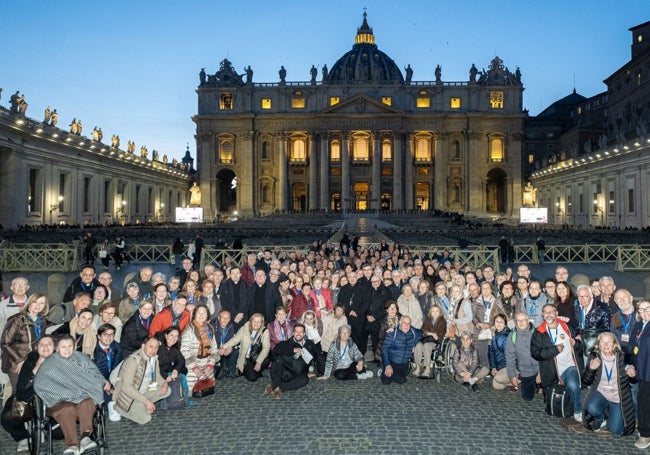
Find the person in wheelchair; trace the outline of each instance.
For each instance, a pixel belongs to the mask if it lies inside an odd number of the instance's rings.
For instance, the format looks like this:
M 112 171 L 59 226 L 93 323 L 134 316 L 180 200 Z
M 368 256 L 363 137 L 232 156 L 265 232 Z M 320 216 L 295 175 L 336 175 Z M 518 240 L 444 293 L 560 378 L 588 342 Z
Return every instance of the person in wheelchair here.
M 97 447 L 97 443 L 91 438 L 94 431 L 93 424 L 93 418 L 97 405 L 102 405 L 104 398 L 104 391 L 110 391 L 111 386 L 93 362 L 87 355 L 75 350 L 75 341 L 70 335 L 63 335 L 57 343 L 57 352 L 43 362 L 34 379 L 34 389 L 45 404 L 47 414 L 54 418 L 60 425 L 64 435 L 65 449 L 63 453 L 76 455 Z M 77 419 L 79 423 L 81 438 L 77 429 Z
M 11 413 L 12 404 L 14 397 L 18 400 L 26 402 L 30 402 L 34 397 L 34 376 L 45 359 L 54 353 L 54 339 L 49 335 L 43 335 L 36 346 L 36 350 L 29 353 L 26 358 L 18 378 L 17 387 L 14 394 L 7 399 L 1 417 L 2 426 L 12 437 L 18 443 L 17 452 L 29 451 L 28 438 L 29 434 L 25 426 L 25 422 L 12 418 Z
M 427 316 L 423 323 L 422 328 L 423 337 L 414 347 L 413 355 L 415 366 L 412 376 L 426 378 L 431 378 L 431 363 L 432 353 L 434 349 L 444 338 L 447 328 L 447 323 L 441 308 L 433 304 L 430 308 Z M 425 365 L 423 371 L 421 365 Z

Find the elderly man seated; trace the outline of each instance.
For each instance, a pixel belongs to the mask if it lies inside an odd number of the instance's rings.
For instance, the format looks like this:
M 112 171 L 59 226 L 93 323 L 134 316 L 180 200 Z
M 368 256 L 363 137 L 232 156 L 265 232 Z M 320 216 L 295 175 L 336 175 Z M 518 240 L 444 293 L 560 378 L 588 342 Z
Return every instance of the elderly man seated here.
M 402 316 L 399 323 L 399 328 L 391 333 L 386 334 L 381 353 L 383 369 L 381 377 L 382 383 L 386 385 L 395 382 L 399 384 L 405 383 L 407 378 L 409 361 L 413 352 L 414 347 L 422 338 L 422 331 L 418 329 L 411 327 L 411 318 L 408 316 Z

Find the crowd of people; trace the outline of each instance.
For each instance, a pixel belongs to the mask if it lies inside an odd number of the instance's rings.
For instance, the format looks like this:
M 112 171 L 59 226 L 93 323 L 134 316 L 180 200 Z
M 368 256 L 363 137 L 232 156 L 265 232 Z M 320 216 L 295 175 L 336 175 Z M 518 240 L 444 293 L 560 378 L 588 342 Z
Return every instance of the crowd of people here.
M 111 272 L 86 263 L 67 289 L 62 302 L 49 302 L 44 294 L 30 292 L 27 278 L 14 278 L 10 296 L 0 302 L 1 362 L 8 386 L 19 399 L 41 394 L 51 415 L 62 425 L 67 453 L 80 453 L 95 446 L 87 415 L 98 406 L 104 406 L 110 420 L 128 419 L 141 424 L 149 422 L 158 407 L 172 409 L 187 403 L 187 397 L 205 392 L 206 384 L 243 377 L 248 381 L 269 381 L 263 394 L 279 399 L 286 392 L 306 386 L 310 380 L 367 380 L 378 374 L 381 384 L 404 383 L 409 377 L 433 378 L 432 353 L 446 341 L 452 346 L 451 366 L 454 381 L 471 394 L 487 383 L 499 393 L 519 393 L 525 401 L 542 395 L 546 404 L 562 387 L 568 396 L 575 424 L 567 428 L 604 437 L 638 433 L 636 447 L 650 447 L 650 328 L 650 301 L 634 302 L 629 291 L 616 288 L 613 278 L 605 276 L 582 284 L 571 283 L 567 267 L 558 266 L 553 277 L 536 279 L 525 264 L 496 274 L 491 264 L 474 269 L 463 265 L 446 250 L 425 254 L 385 242 L 368 249 L 345 237 L 336 248 L 316 241 L 306 252 L 269 249 L 248 255 L 245 263 L 206 264 L 200 271 L 194 258 L 179 258 L 175 274 L 168 277 L 146 265 L 121 289 L 113 285 Z M 2 414 L 3 425 L 23 450 L 26 446 L 25 428 L 10 420 L 11 397 Z M 62 382 L 55 372 L 65 370 L 64 378 L 84 368 L 76 381 Z

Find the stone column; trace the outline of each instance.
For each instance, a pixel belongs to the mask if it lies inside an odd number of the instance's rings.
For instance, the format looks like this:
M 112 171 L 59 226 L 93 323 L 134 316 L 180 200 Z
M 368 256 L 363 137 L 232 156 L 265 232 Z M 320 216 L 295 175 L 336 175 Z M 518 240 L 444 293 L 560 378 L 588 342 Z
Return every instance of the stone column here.
M 209 133 L 205 134 L 201 134 L 197 136 L 197 168 L 199 175 L 199 184 L 201 191 L 201 202 L 205 212 L 204 219 L 213 218 L 217 213 L 216 189 L 214 187 L 212 179 L 217 178 L 211 175 L 214 169 L 216 153 L 216 145 L 213 139 L 213 135 Z M 164 215 L 167 214 L 166 207 L 172 202 L 167 200 Z
M 288 195 L 287 190 L 288 177 L 287 160 L 287 143 L 288 139 L 285 134 L 279 134 L 277 143 L 278 157 L 278 209 L 283 211 L 287 209 L 287 199 Z
M 318 166 L 319 156 L 318 150 L 317 137 L 315 134 L 311 134 L 307 141 L 309 165 L 309 197 L 308 210 L 313 210 L 318 209 L 318 192 L 319 188 L 318 181 Z
M 505 178 L 506 201 L 506 205 L 505 209 L 508 216 L 512 216 L 514 208 L 513 203 L 514 194 L 513 189 L 513 180 L 510 176 Z M 552 210 L 556 212 L 555 202 L 554 201 L 548 209 L 548 210 Z
M 341 159 L 342 178 L 341 182 L 341 206 L 344 213 L 350 208 L 350 162 L 349 139 L 348 132 L 344 132 L 342 136 Z
M 381 192 L 381 177 L 380 173 L 381 157 L 381 132 L 375 132 L 373 136 L 372 174 L 372 186 L 371 197 L 373 200 L 372 209 L 376 211 L 380 210 L 381 202 L 380 204 Z
M 413 135 L 412 133 L 408 135 L 408 144 L 406 148 L 404 167 L 404 208 L 411 211 L 414 207 L 414 197 L 413 193 L 414 187 L 413 170 L 414 148 L 415 147 Z
M 329 168 L 328 145 L 328 135 L 326 131 L 319 134 L 320 142 L 320 209 L 324 209 L 325 211 L 329 211 Z
M 256 182 L 255 175 L 255 171 L 256 163 L 254 159 L 253 148 L 254 131 L 247 131 L 240 134 L 241 139 L 240 146 L 240 153 L 236 160 L 240 171 L 237 181 L 237 203 L 240 216 L 245 217 L 254 216 L 255 212 L 254 205 L 254 194 Z
M 403 183 L 402 165 L 403 147 L 402 143 L 403 133 L 398 132 L 394 133 L 393 156 L 393 183 L 392 206 L 392 210 L 401 210 L 403 207 Z
M 447 175 L 449 175 L 449 149 L 448 134 L 440 134 L 434 141 L 434 177 L 431 182 L 433 194 L 433 209 L 446 210 L 448 209 L 448 203 L 445 192 L 443 188 L 447 187 Z

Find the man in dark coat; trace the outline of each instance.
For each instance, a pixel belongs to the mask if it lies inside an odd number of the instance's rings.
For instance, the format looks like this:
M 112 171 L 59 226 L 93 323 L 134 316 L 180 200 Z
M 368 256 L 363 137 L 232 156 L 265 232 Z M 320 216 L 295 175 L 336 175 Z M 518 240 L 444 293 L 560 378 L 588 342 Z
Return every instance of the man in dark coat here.
M 293 329 L 293 337 L 288 340 L 282 341 L 276 345 L 273 351 L 274 359 L 271 369 L 271 384 L 265 388 L 264 395 L 273 395 L 277 399 L 281 398 L 282 393 L 291 390 L 295 390 L 305 386 L 309 381 L 308 372 L 309 364 L 316 354 L 316 349 L 312 341 L 304 339 L 305 333 L 305 327 L 301 324 L 296 324 Z
M 347 275 L 349 283 L 342 287 L 339 293 L 338 302 L 345 306 L 347 320 L 352 329 L 351 338 L 357 346 L 361 353 L 365 354 L 367 343 L 366 318 L 369 305 L 369 295 L 367 289 L 362 285 L 358 283 L 356 272 L 352 271 Z

